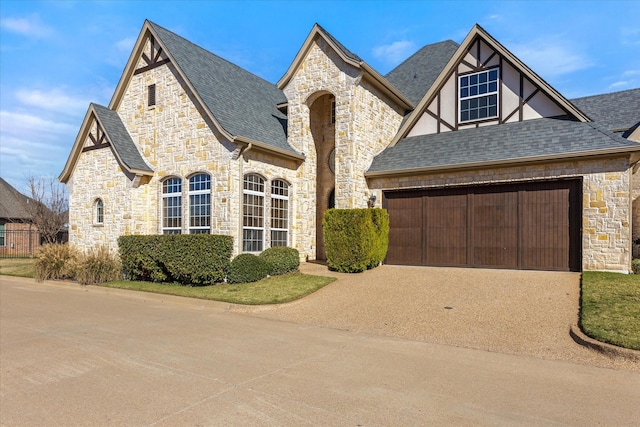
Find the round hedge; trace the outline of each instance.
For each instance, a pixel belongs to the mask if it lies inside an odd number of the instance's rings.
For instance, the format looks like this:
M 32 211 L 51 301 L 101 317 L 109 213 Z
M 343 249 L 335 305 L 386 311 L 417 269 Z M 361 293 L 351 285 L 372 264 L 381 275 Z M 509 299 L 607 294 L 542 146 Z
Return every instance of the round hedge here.
M 228 277 L 228 283 L 234 284 L 254 282 L 265 278 L 269 273 L 270 268 L 268 262 L 253 254 L 245 253 L 237 256 L 231 261 L 230 270 Z
M 283 246 L 281 246 L 268 248 L 258 256 L 268 263 L 270 268 L 269 275 L 275 276 L 284 274 L 298 270 L 300 263 L 299 253 L 297 249 Z

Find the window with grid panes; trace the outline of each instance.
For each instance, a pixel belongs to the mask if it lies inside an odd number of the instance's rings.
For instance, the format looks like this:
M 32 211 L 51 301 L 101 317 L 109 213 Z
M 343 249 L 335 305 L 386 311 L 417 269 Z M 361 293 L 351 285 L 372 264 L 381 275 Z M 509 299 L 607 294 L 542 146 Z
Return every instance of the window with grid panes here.
M 209 234 L 211 226 L 211 180 L 210 175 L 202 173 L 192 176 L 189 180 L 189 234 Z
M 264 179 L 257 175 L 253 174 L 248 174 L 244 176 L 243 191 L 243 252 L 261 252 L 264 247 L 264 204 L 265 192 Z
M 461 123 L 498 117 L 499 74 L 499 70 L 496 68 L 476 73 L 463 75 L 459 77 L 459 117 Z
M 271 246 L 288 246 L 288 230 L 289 208 L 289 187 L 287 183 L 282 180 L 273 180 L 271 187 Z
M 179 178 L 169 178 L 163 182 L 162 193 L 162 228 L 163 234 L 181 234 L 182 226 L 182 206 L 181 202 L 182 196 L 182 180 Z

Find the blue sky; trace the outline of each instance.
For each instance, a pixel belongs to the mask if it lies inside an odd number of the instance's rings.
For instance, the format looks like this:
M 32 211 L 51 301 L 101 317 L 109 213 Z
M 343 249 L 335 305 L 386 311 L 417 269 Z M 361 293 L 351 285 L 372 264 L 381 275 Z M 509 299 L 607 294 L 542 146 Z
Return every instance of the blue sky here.
M 21 191 L 26 191 L 27 176 L 57 177 L 62 170 L 90 102 L 108 105 L 145 18 L 164 27 L 274 83 L 282 77 L 315 22 L 319 23 L 346 46 L 384 75 L 424 45 L 450 39 L 460 42 L 477 22 L 567 98 L 571 98 L 640 87 L 640 1 L 561 1 L 555 2 L 535 1 L 421 1 L 260 2 L 150 1 L 56 1 L 0 0 L 0 175 Z

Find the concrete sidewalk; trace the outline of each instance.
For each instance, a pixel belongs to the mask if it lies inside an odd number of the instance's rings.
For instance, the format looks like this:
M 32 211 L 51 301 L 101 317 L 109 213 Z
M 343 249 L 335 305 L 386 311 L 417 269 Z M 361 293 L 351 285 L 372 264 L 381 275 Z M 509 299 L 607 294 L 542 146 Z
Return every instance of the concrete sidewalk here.
M 152 426 L 219 425 L 223 426 L 450 425 L 635 425 L 640 417 L 640 373 L 414 341 L 264 319 L 230 313 L 228 304 L 70 284 L 37 284 L 33 280 L 0 277 L 0 426 Z M 337 287 L 354 284 L 350 280 L 336 283 Z M 325 293 L 335 292 L 330 286 Z
M 628 369 L 640 371 L 640 363 L 626 358 L 606 356 L 577 344 L 569 336 L 570 326 L 578 321 L 580 287 L 580 273 L 395 266 L 386 265 L 358 274 L 343 274 L 329 271 L 325 265 L 313 263 L 301 263 L 303 273 L 336 276 L 338 280 L 306 298 L 289 304 L 256 307 L 232 306 L 234 311 L 260 317 L 371 334 L 485 350 L 494 352 L 532 356 L 544 359 L 568 361 L 596 366 Z

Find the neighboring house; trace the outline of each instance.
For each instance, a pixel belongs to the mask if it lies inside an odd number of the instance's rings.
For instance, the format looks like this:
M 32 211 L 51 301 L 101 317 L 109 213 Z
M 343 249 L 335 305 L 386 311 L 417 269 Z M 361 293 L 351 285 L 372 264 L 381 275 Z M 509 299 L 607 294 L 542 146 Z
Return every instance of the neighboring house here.
M 33 254 L 40 244 L 40 234 L 31 222 L 31 216 L 26 207 L 32 200 L 19 192 L 8 183 L 4 179 L 0 178 L 0 256 L 21 256 Z
M 569 101 L 476 24 L 460 46 L 452 40 L 425 46 L 385 76 L 380 74 L 316 24 L 281 79 L 274 85 L 146 20 L 108 108 L 91 103 L 60 179 L 70 187 L 70 243 L 85 249 L 102 243 L 116 248 L 118 236 L 127 234 L 212 233 L 234 236 L 234 252 L 258 252 L 275 245 L 295 246 L 305 260 L 323 259 L 322 218 L 328 208 L 384 207 L 389 210 L 391 231 L 387 263 L 398 264 L 579 271 L 592 269 L 630 272 L 632 244 L 632 202 L 638 194 L 637 165 L 640 158 L 640 144 L 634 142 L 640 120 L 640 89 Z

